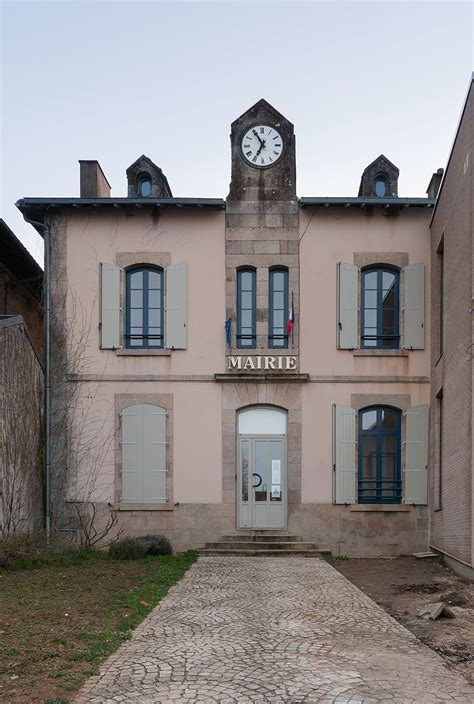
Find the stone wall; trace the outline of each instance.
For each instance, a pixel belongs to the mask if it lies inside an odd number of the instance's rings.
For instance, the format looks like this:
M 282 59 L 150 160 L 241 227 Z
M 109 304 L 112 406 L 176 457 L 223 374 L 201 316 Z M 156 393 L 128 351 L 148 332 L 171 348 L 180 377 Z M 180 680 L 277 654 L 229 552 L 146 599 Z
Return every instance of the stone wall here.
M 24 321 L 20 316 L 1 321 L 0 328 L 0 532 L 4 537 L 39 531 L 43 524 L 43 369 L 34 349 Z

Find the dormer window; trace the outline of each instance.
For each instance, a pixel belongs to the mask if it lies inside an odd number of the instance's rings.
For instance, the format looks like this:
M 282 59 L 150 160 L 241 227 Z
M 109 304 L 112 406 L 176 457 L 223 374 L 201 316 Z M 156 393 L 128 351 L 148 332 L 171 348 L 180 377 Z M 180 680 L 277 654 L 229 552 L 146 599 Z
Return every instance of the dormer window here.
M 128 193 L 128 198 L 172 198 L 172 194 L 167 180 L 161 169 L 143 154 L 127 169 Z
M 388 195 L 388 183 L 387 178 L 383 175 L 378 175 L 374 181 L 374 192 L 375 196 L 380 197 L 384 197 Z
M 143 175 L 139 177 L 138 186 L 138 193 L 141 198 L 148 197 L 151 195 L 151 191 L 152 183 L 151 178 L 147 175 Z
M 387 158 L 382 154 L 365 168 L 361 178 L 358 197 L 394 198 L 398 198 L 398 185 L 399 169 Z

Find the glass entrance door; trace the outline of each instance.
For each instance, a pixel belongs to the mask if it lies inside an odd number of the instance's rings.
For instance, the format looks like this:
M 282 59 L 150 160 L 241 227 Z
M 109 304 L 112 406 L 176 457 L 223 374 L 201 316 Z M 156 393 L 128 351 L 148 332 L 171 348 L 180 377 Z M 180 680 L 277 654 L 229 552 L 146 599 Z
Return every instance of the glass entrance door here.
M 284 528 L 286 524 L 286 440 L 285 436 L 241 436 L 239 437 L 238 506 L 239 527 L 260 528 Z

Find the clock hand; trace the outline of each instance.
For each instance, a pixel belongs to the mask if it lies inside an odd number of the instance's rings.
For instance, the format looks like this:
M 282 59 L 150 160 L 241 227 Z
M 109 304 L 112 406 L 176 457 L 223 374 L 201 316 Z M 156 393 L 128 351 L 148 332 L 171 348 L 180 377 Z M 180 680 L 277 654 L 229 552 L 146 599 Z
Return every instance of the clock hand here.
M 263 143 L 257 132 L 254 128 L 252 131 L 255 136 L 256 136 L 259 141 L 261 145 L 264 145 L 264 141 Z
M 265 148 L 265 141 L 260 140 L 261 142 L 261 144 L 256 154 L 257 157 L 263 149 Z

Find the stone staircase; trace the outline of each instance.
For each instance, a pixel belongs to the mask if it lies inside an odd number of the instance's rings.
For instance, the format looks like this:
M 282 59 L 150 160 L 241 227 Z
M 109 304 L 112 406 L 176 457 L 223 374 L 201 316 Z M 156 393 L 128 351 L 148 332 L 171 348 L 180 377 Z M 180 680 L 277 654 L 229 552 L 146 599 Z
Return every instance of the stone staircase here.
M 206 556 L 238 556 L 277 557 L 321 557 L 331 554 L 329 550 L 319 549 L 316 543 L 303 541 L 301 537 L 288 531 L 262 530 L 249 530 L 245 529 L 224 535 L 218 542 L 208 543 L 202 548 L 198 550 L 199 555 Z

